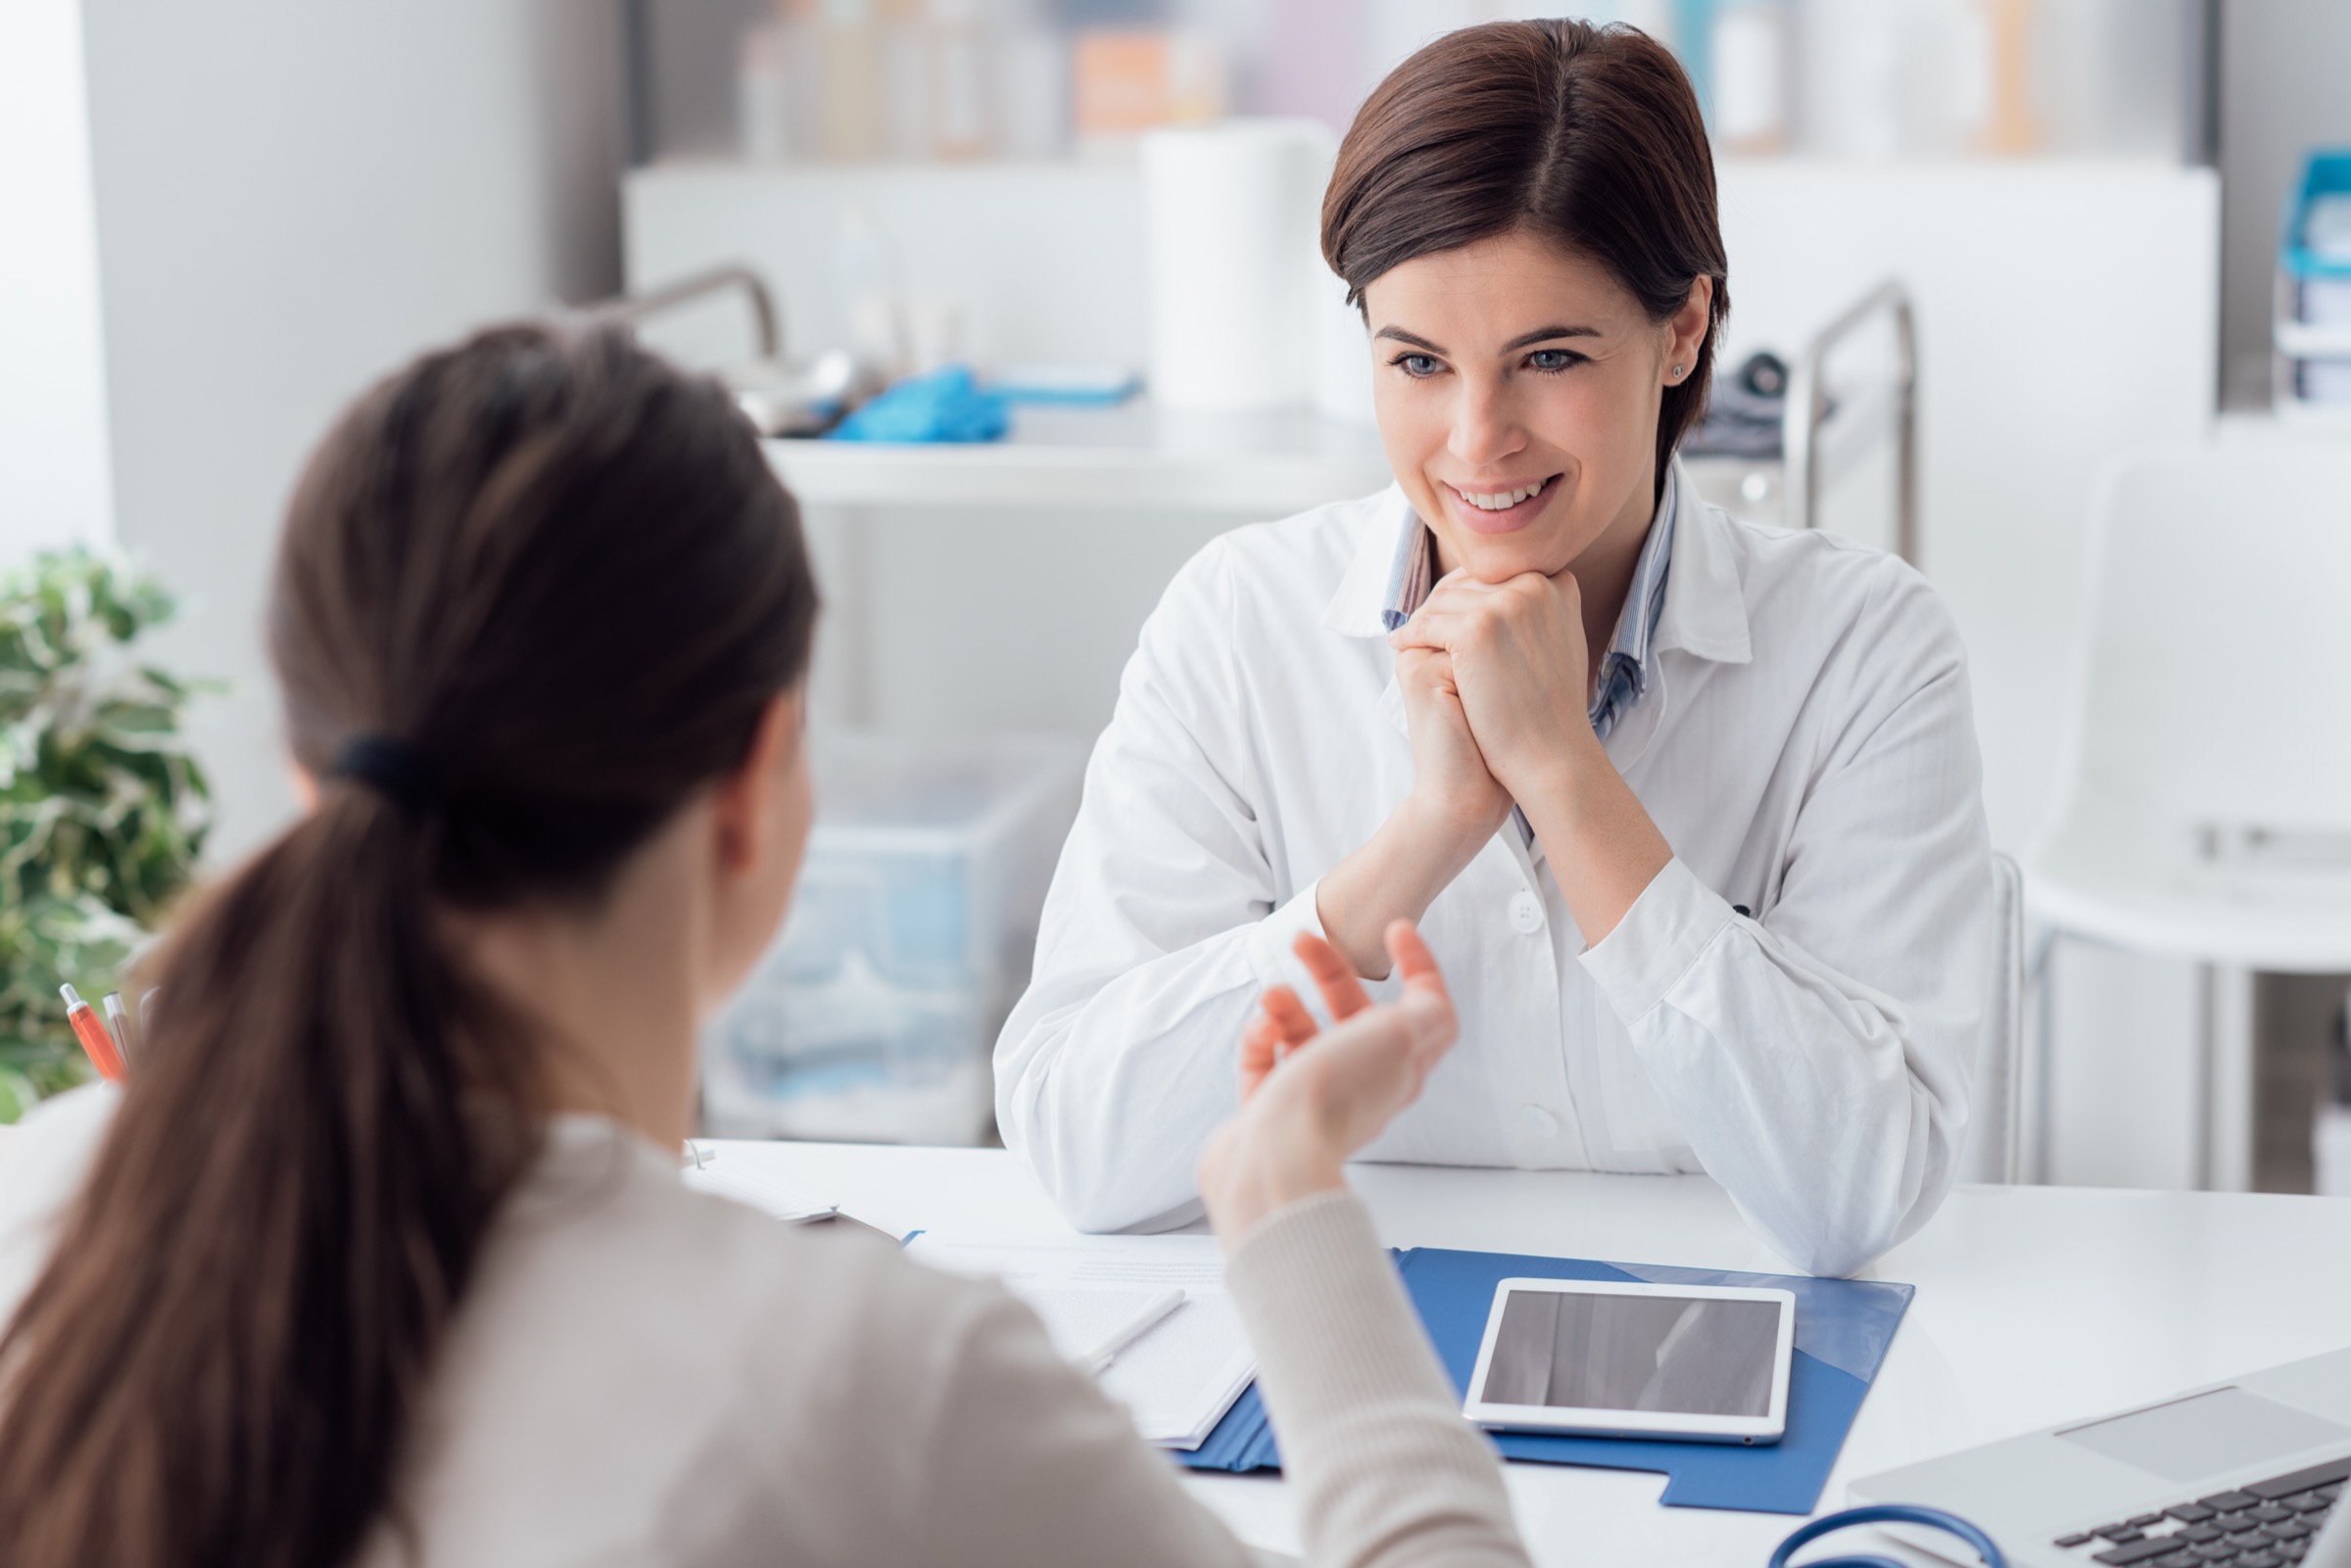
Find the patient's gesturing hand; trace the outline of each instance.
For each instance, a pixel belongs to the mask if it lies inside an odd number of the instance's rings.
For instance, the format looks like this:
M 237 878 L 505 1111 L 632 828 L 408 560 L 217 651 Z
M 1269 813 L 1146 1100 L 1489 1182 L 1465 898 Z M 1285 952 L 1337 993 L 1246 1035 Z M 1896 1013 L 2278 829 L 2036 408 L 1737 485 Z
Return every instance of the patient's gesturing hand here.
M 1432 956 L 1411 924 L 1399 920 L 1388 927 L 1385 941 L 1403 981 L 1403 995 L 1394 1006 L 1373 1006 L 1350 963 L 1324 940 L 1303 934 L 1293 948 L 1314 976 L 1335 1023 L 1321 1033 L 1300 999 L 1286 986 L 1270 987 L 1243 1037 L 1240 1067 L 1243 1109 L 1210 1139 L 1198 1175 L 1213 1224 L 1228 1240 L 1236 1239 L 1262 1217 L 1302 1197 L 1345 1185 L 1341 1165 L 1417 1097 L 1428 1073 L 1454 1042 L 1458 1026 L 1450 998 Z

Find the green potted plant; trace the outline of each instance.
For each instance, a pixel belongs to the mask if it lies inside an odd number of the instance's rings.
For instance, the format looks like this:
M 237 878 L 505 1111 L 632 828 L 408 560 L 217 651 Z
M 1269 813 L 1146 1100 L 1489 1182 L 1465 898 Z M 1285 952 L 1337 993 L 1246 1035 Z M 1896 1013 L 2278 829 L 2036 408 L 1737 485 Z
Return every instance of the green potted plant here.
M 0 583 L 0 1122 L 13 1120 L 36 1099 L 89 1078 L 93 1071 L 67 1025 L 59 986 L 69 981 L 92 999 L 117 986 L 123 966 L 191 879 L 211 820 L 210 787 L 182 734 L 182 715 L 199 688 L 139 659 L 135 645 L 146 632 L 171 618 L 176 605 L 161 585 L 115 559 L 78 548 L 44 552 Z

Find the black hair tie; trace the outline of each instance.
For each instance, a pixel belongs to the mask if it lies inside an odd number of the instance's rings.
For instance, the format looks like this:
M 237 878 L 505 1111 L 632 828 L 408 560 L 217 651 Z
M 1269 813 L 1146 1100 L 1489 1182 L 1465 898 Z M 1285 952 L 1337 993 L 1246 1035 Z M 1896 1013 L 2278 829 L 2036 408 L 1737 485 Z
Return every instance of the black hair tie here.
M 421 818 L 435 813 L 445 801 L 445 784 L 439 768 L 430 755 L 408 741 L 388 736 L 361 734 L 345 740 L 330 770 L 330 775 L 360 782 L 398 804 L 411 817 Z

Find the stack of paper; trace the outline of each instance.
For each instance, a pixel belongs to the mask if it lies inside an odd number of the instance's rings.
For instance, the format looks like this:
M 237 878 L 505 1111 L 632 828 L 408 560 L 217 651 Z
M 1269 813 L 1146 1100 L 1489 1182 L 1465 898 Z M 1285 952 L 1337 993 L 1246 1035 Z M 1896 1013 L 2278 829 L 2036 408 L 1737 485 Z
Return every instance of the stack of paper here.
M 1119 1309 L 1101 1297 L 1106 1291 L 1142 1297 L 1176 1286 L 1185 1292 L 1184 1303 L 1117 1354 L 1098 1379 L 1105 1392 L 1128 1407 L 1146 1442 L 1184 1450 L 1197 1449 L 1256 1375 L 1254 1356 L 1233 1303 L 1223 1282 L 1223 1256 L 1215 1238 L 1202 1236 L 1092 1237 L 1053 1243 L 1001 1243 L 925 1232 L 909 1243 L 908 1256 L 946 1271 L 996 1278 L 1038 1310 L 1065 1354 L 1074 1354 L 1087 1328 Z
M 1181 1289 L 1142 1285 L 1098 1284 L 1022 1288 L 1022 1299 L 1038 1314 L 1057 1352 L 1092 1372 L 1105 1366 L 1181 1305 L 1186 1295 Z
M 833 1217 L 838 1208 L 773 1176 L 751 1168 L 740 1157 L 728 1158 L 705 1143 L 691 1145 L 681 1167 L 685 1184 L 692 1189 L 755 1208 L 786 1223 L 799 1223 Z

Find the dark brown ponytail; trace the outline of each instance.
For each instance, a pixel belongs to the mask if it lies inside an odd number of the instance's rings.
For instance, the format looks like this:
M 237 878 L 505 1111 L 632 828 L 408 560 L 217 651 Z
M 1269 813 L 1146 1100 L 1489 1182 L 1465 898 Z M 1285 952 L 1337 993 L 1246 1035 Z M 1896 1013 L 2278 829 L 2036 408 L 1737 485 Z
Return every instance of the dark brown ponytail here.
M 0 1344 L 0 1562 L 16 1568 L 327 1568 L 347 1560 L 384 1510 L 407 1424 L 500 1202 L 538 1148 L 540 1073 L 528 1027 L 473 980 L 442 936 L 443 913 L 599 898 L 625 858 L 694 791 L 743 760 L 763 708 L 805 670 L 816 601 L 793 506 L 721 389 L 678 374 L 614 335 L 526 327 L 496 330 L 418 363 L 363 398 L 320 446 L 296 493 L 280 551 L 269 629 L 294 754 L 321 784 L 319 807 L 202 900 L 175 928 L 158 961 L 159 1023 L 46 1269 Z
M 1636 28 L 1565 20 L 1491 23 L 1445 33 L 1398 66 L 1365 101 L 1343 141 L 1321 210 L 1321 253 L 1359 304 L 1366 286 L 1400 263 L 1523 227 L 1604 265 L 1660 323 L 1681 309 L 1697 277 L 1713 279 L 1710 327 L 1688 376 L 1663 391 L 1655 450 L 1658 492 L 1677 442 L 1703 411 L 1714 354 L 1729 308 L 1726 256 L 1718 225 L 1714 167 L 1696 94 L 1671 51 Z

